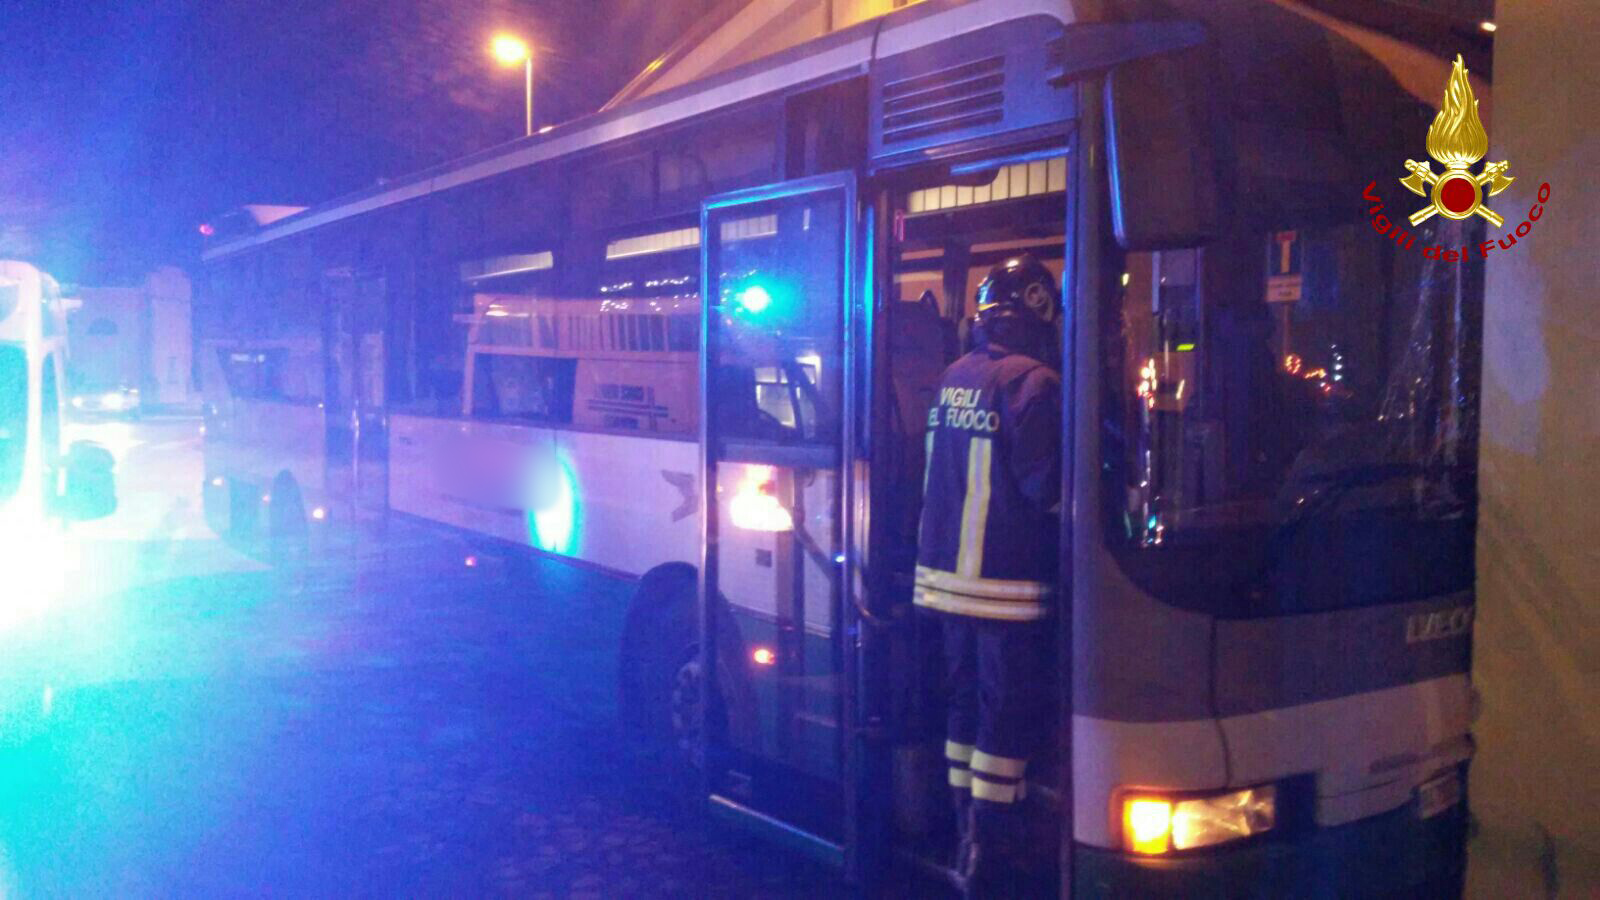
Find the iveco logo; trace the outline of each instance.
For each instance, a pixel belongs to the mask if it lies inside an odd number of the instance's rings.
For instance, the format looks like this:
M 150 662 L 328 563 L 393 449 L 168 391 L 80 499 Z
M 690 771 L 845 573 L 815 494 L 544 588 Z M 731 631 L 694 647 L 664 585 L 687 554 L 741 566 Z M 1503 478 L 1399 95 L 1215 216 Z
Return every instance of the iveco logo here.
M 1410 644 L 1459 636 L 1470 632 L 1475 607 L 1469 606 L 1462 606 L 1452 609 L 1429 613 L 1408 616 L 1406 620 L 1406 642 Z

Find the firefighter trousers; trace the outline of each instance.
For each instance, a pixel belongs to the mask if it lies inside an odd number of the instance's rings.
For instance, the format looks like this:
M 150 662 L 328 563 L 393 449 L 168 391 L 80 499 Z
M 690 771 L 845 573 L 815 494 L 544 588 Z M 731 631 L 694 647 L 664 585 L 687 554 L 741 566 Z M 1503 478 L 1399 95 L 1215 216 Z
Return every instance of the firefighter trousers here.
M 1028 760 L 1048 737 L 1054 680 L 1049 621 L 1009 622 L 946 614 L 942 616 L 948 710 L 945 751 L 950 786 L 971 791 L 980 819 L 1004 813 L 1026 796 L 1025 780 Z

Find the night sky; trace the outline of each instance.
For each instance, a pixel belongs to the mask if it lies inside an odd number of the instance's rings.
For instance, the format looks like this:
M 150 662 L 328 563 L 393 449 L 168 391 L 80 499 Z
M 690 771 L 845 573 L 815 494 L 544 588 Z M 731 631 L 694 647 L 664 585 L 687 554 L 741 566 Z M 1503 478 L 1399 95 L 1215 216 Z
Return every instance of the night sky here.
M 32 258 L 67 283 L 134 283 L 156 264 L 192 265 L 199 255 L 198 224 L 242 203 L 311 204 L 520 136 L 522 132 L 522 72 L 497 67 L 485 50 L 490 35 L 500 27 L 525 35 L 537 46 L 536 118 L 540 124 L 563 121 L 595 109 L 677 36 L 708 0 L 128 0 L 0 0 L 0 256 Z

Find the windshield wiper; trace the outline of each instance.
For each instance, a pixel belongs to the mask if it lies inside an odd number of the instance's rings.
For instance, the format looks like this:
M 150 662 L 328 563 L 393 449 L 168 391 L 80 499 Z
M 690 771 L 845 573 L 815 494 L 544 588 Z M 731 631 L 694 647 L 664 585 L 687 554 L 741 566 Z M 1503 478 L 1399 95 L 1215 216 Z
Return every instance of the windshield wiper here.
M 1468 470 L 1465 466 L 1429 465 L 1414 463 L 1385 463 L 1360 465 L 1342 468 L 1329 472 L 1303 476 L 1297 479 L 1299 483 L 1318 488 L 1315 494 L 1298 498 L 1293 509 L 1284 518 L 1277 531 L 1292 531 L 1308 521 L 1321 517 L 1353 490 L 1365 487 L 1374 487 L 1404 478 L 1428 478 L 1436 480 L 1454 474 L 1463 474 Z

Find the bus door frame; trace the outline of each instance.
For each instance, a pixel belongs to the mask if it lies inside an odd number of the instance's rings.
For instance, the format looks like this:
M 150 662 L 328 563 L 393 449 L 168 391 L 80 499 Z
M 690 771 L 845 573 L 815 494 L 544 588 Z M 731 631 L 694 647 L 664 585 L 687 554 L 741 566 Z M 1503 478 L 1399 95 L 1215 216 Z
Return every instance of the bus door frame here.
M 859 679 L 863 634 L 863 557 L 867 541 L 868 463 L 872 336 L 874 218 L 872 209 L 862 210 L 857 173 L 843 170 L 709 196 L 701 202 L 701 307 L 700 388 L 703 413 L 700 418 L 701 536 L 698 600 L 699 659 L 702 685 L 718 685 L 717 614 L 710 587 L 716 584 L 717 546 L 709 385 L 711 381 L 712 296 L 718 239 L 711 226 L 714 214 L 733 208 L 810 194 L 842 192 L 843 212 L 841 295 L 843 375 L 839 467 L 840 545 L 844 558 L 837 575 L 839 606 L 835 639 L 840 665 L 835 677 L 839 678 L 842 813 L 840 844 L 716 793 L 718 743 L 726 744 L 726 736 L 713 733 L 716 717 L 703 714 L 696 757 L 703 760 L 701 792 L 715 812 L 733 815 L 830 864 L 841 865 L 853 881 L 874 871 L 880 831 L 865 824 L 877 812 L 868 801 L 866 773 L 888 771 L 886 752 L 880 766 L 866 758 L 883 742 L 870 740 L 871 722 L 862 722 Z
M 324 274 L 324 290 L 328 304 L 327 351 L 330 363 L 328 377 L 327 428 L 330 436 L 339 434 L 341 456 L 348 452 L 349 459 L 327 459 L 328 468 L 342 467 L 336 478 L 331 470 L 326 477 L 328 485 L 341 485 L 349 494 L 336 499 L 347 505 L 348 522 L 373 521 L 381 527 L 386 523 L 388 508 L 388 406 L 392 297 L 388 271 L 372 267 L 352 267 L 344 271 L 336 269 Z M 369 358 L 364 345 L 373 336 L 378 358 Z M 348 372 L 336 371 L 341 364 L 348 366 Z M 368 390 L 376 386 L 376 397 Z

